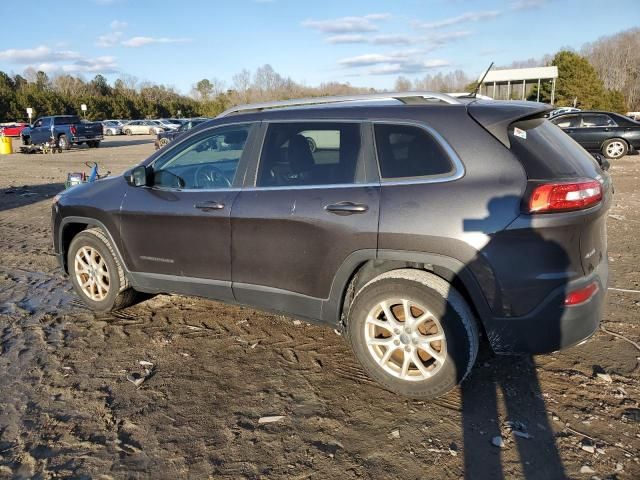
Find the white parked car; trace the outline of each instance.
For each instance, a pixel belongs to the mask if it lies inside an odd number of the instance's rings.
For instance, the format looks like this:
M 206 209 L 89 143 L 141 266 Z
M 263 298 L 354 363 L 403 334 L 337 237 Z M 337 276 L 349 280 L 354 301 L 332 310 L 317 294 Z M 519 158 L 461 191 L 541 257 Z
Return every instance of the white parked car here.
M 123 126 L 123 132 L 127 135 L 135 135 L 140 134 L 155 135 L 166 130 L 158 124 L 152 121 L 148 120 L 135 120 L 130 122 L 129 122 Z

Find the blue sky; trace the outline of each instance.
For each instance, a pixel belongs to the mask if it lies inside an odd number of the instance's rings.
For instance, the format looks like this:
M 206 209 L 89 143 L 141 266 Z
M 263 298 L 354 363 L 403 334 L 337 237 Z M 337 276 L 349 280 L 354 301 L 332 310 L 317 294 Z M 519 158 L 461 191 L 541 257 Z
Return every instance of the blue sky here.
M 640 24 L 640 0 L 620 0 L 604 3 L 600 0 L 380 0 L 352 1 L 256 0 L 198 1 L 87 0 L 57 4 L 36 0 L 21 4 L 22 21 L 7 21 L 6 10 L 0 34 L 0 70 L 10 73 L 21 73 L 28 67 L 46 70 L 50 75 L 67 72 L 89 79 L 101 72 L 111 81 L 123 74 L 133 75 L 140 80 L 173 86 L 185 94 L 198 79 L 216 77 L 231 86 L 232 76 L 245 68 L 253 71 L 266 62 L 282 75 L 310 86 L 329 81 L 349 82 L 354 85 L 390 89 L 399 74 L 414 79 L 429 73 L 461 69 L 476 77 L 492 60 L 500 65 L 552 53 L 563 47 L 580 48 L 584 43 Z

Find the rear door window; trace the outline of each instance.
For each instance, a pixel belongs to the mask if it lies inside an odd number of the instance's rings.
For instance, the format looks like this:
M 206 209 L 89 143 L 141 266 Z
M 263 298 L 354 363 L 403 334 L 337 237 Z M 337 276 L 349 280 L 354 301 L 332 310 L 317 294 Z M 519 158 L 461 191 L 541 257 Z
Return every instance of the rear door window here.
M 377 153 L 381 176 L 384 179 L 413 178 L 448 176 L 455 170 L 453 163 L 439 142 L 424 129 L 416 126 L 385 124 L 375 124 L 375 136 Z
M 300 122 L 291 123 L 272 123 L 268 127 L 261 156 L 256 186 L 261 187 L 276 187 L 357 183 L 356 173 L 361 147 L 360 123 L 342 123 L 322 122 L 318 123 Z
M 601 114 L 583 114 L 582 117 L 582 126 L 586 128 L 599 127 L 616 126 L 615 122 L 607 115 Z

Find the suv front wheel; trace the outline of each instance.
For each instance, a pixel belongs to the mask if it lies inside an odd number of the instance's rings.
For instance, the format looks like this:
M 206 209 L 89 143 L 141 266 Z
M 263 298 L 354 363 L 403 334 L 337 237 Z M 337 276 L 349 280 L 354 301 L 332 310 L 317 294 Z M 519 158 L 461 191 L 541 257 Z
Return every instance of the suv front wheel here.
M 356 294 L 349 310 L 347 322 L 347 335 L 356 356 L 363 367 L 372 378 L 393 392 L 416 398 L 435 398 L 442 395 L 464 380 L 475 362 L 479 341 L 478 329 L 472 314 L 464 299 L 447 281 L 424 270 L 402 269 L 385 273 L 370 281 Z
M 69 274 L 75 291 L 83 302 L 94 311 L 105 312 L 122 309 L 132 305 L 142 299 L 142 295 L 129 287 L 123 270 L 108 239 L 102 230 L 95 228 L 85 230 L 75 236 L 70 245 L 67 258 Z

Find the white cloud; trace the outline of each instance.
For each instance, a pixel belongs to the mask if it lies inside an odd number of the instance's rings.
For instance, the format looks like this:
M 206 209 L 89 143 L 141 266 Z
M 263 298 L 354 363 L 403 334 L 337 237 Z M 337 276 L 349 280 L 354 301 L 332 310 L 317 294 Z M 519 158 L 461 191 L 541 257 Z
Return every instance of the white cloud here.
M 128 26 L 127 22 L 117 20 L 113 20 L 110 24 L 110 28 L 113 30 L 117 30 L 119 31 L 124 29 Z
M 72 60 L 81 58 L 81 55 L 77 52 L 66 50 L 54 50 L 46 46 L 42 45 L 31 49 L 11 49 L 0 51 L 0 60 L 4 60 L 11 63 L 24 64 L 35 62 L 54 62 L 64 60 Z
M 397 46 L 420 45 L 423 50 L 432 50 L 462 38 L 470 36 L 473 32 L 465 30 L 445 32 L 434 32 L 428 35 L 385 34 L 376 35 L 356 34 L 343 34 L 330 36 L 326 39 L 328 43 L 335 44 L 363 44 L 382 45 Z
M 450 62 L 440 59 L 431 59 L 425 60 L 419 57 L 422 52 L 414 50 L 406 50 L 408 51 L 395 52 L 384 54 L 368 54 L 350 57 L 339 60 L 339 65 L 351 69 L 358 69 L 369 67 L 364 73 L 371 75 L 404 74 L 412 74 L 424 72 L 430 69 L 442 67 L 450 65 Z
M 516 0 L 511 2 L 510 7 L 511 9 L 516 11 L 521 10 L 535 9 L 542 8 L 547 2 L 547 0 Z
M 101 56 L 94 58 L 79 60 L 71 64 L 62 66 L 64 71 L 68 73 L 79 73 L 83 72 L 90 73 L 115 73 L 117 70 L 116 58 L 112 56 Z
M 501 15 L 501 12 L 496 10 L 489 11 L 467 12 L 458 16 L 444 19 L 432 22 L 416 22 L 415 26 L 422 29 L 427 29 L 427 30 L 447 27 L 464 23 L 475 22 L 488 19 L 492 19 Z
M 364 35 L 360 34 L 340 34 L 338 35 L 334 35 L 327 37 L 326 42 L 333 44 L 343 44 L 362 43 L 366 43 L 370 40 Z
M 424 72 L 431 69 L 450 66 L 451 65 L 449 61 L 439 59 L 412 62 L 392 63 L 386 64 L 369 69 L 367 73 L 371 75 L 406 74 L 415 74 Z
M 99 36 L 97 41 L 96 41 L 95 45 L 101 47 L 112 47 L 118 45 L 121 41 L 123 37 L 123 32 L 117 31 L 113 32 Z
M 397 53 L 381 54 L 366 54 L 353 57 L 350 57 L 339 60 L 339 64 L 346 67 L 360 67 L 392 62 L 401 62 L 409 58 L 409 53 L 401 52 L 395 52 Z
M 408 45 L 420 42 L 421 40 L 420 38 L 402 34 L 387 34 L 383 35 L 378 35 L 371 38 L 371 43 L 379 45 Z
M 387 13 L 382 13 L 378 14 L 371 14 L 363 16 L 352 16 L 326 20 L 307 20 L 301 23 L 303 26 L 317 30 L 323 33 L 338 34 L 369 32 L 377 31 L 379 28 L 374 22 L 388 19 L 391 15 Z
M 49 73 L 80 73 L 84 72 L 91 73 L 112 73 L 117 71 L 117 67 L 116 58 L 109 56 L 103 56 L 92 58 L 86 58 L 79 53 L 74 51 L 64 50 L 55 50 L 45 46 L 39 46 L 31 49 L 11 49 L 0 51 L 0 59 L 11 63 L 23 65 L 28 68 L 29 67 Z
M 122 45 L 129 47 L 135 48 L 153 44 L 164 44 L 181 43 L 185 43 L 193 40 L 189 38 L 179 38 L 157 37 L 136 36 L 128 39 L 121 42 Z

